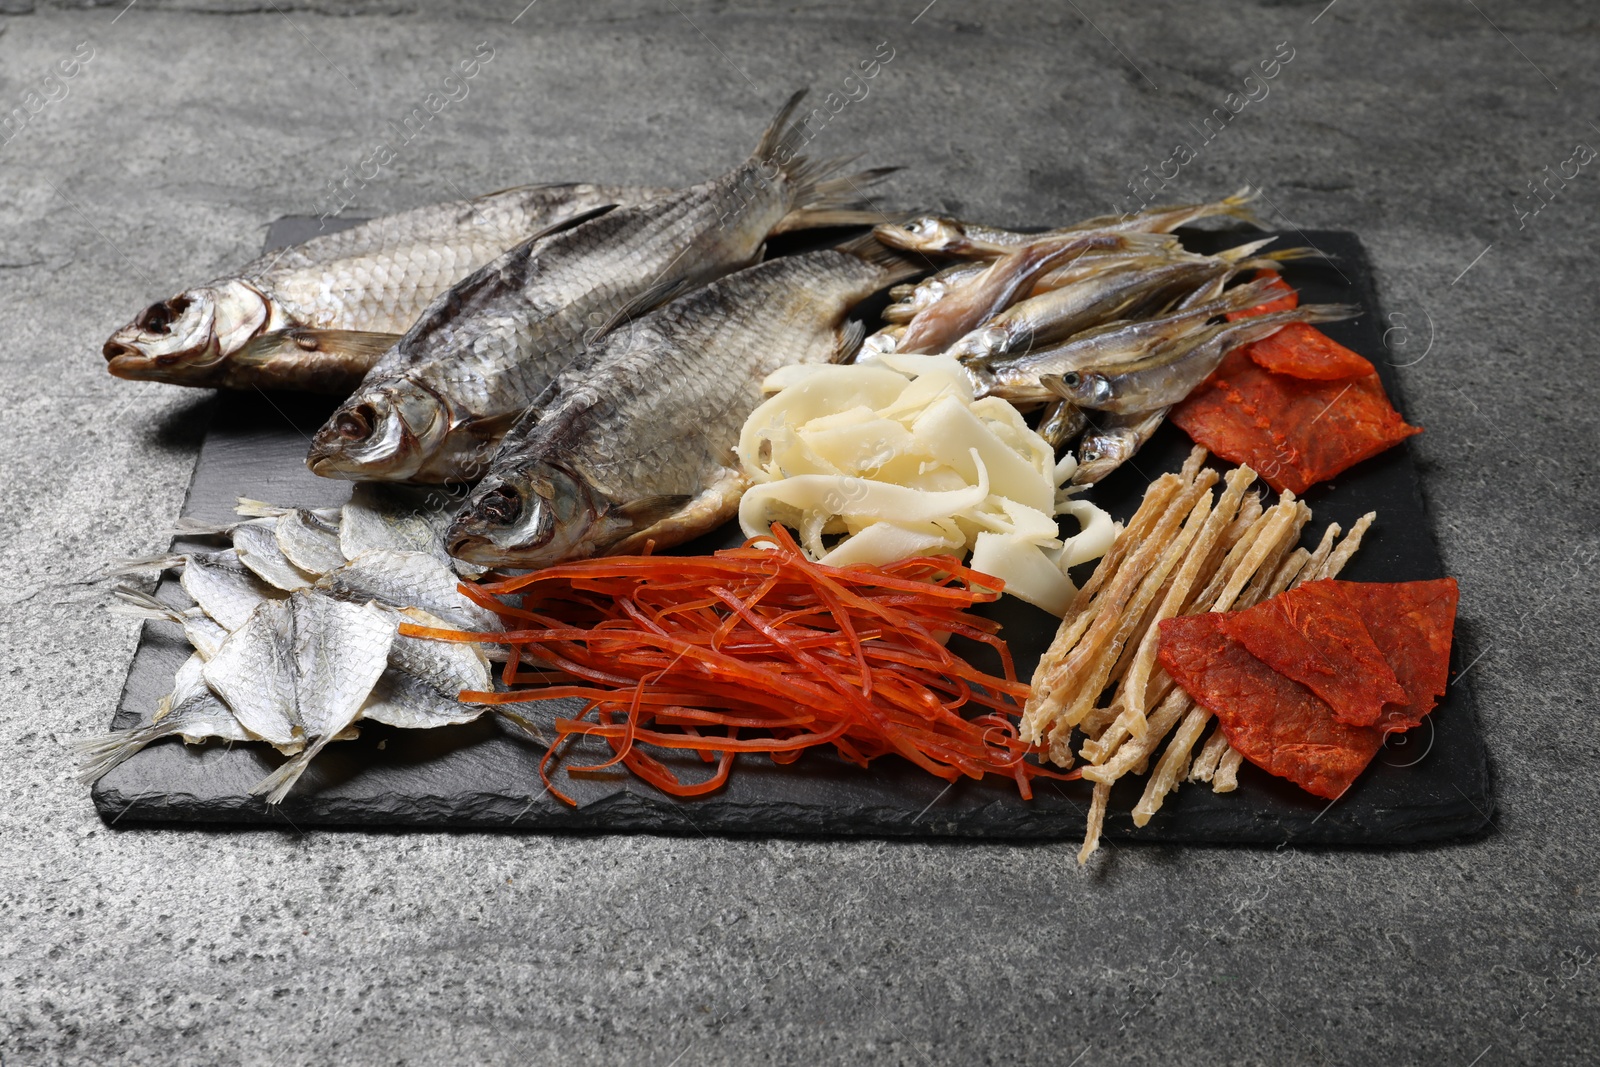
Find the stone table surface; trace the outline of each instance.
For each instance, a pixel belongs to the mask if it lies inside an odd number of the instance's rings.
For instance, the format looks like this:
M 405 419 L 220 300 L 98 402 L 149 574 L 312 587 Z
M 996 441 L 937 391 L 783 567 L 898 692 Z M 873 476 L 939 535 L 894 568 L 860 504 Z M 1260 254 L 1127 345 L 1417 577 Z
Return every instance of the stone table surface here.
M 182 0 L 72 4 L 0 0 L 0 115 L 22 116 L 0 132 L 0 381 L 9 432 L 0 465 L 0 628 L 0 1063 L 867 1063 L 1589 1063 L 1600 1028 L 1596 887 L 1600 774 L 1589 616 L 1596 591 L 1594 324 L 1600 23 L 1592 6 L 1503 0 L 988 3 L 656 3 Z M 73 744 L 108 724 L 138 628 L 104 612 L 106 565 L 161 550 L 192 471 L 206 408 L 203 394 L 106 376 L 98 347 L 139 306 L 250 259 L 272 218 L 334 210 L 366 215 L 537 180 L 690 183 L 741 156 L 783 96 L 805 83 L 842 104 L 816 145 L 905 166 L 883 198 L 1018 225 L 1122 210 L 1135 180 L 1188 200 L 1259 183 L 1274 225 L 1357 230 L 1374 260 L 1415 440 L 1444 563 L 1462 582 L 1461 625 L 1497 787 L 1493 833 L 1473 844 L 1394 852 L 1122 845 L 1078 869 L 1073 846 L 714 838 L 420 833 L 127 831 L 102 824 L 73 776 Z M 482 43 L 494 56 L 451 103 L 350 193 L 331 191 Z M 876 78 L 846 81 L 877 54 Z M 77 54 L 73 79 L 45 80 Z M 1275 57 L 1274 78 L 1245 80 Z

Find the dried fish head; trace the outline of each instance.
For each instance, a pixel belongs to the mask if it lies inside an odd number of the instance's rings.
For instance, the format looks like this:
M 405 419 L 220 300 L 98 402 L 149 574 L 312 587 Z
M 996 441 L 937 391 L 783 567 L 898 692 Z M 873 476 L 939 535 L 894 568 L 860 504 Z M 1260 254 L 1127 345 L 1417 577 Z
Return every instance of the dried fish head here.
M 317 475 L 335 478 L 389 480 L 425 480 L 424 462 L 436 451 L 453 426 L 448 409 L 434 393 L 408 378 L 398 377 L 353 395 L 315 435 L 306 464 Z
M 1112 391 L 1104 375 L 1073 370 L 1061 375 L 1043 375 L 1040 379 L 1047 389 L 1063 399 L 1069 400 L 1080 407 L 1096 408 L 1112 400 Z
M 884 223 L 874 228 L 873 234 L 880 242 L 893 248 L 930 254 L 960 254 L 968 249 L 968 241 L 961 223 L 949 218 L 936 216 L 921 216 L 902 223 Z
M 149 307 L 112 335 L 103 348 L 110 373 L 121 378 L 200 386 L 218 384 L 225 371 L 224 356 L 270 326 L 274 306 L 262 292 L 246 281 L 236 279 L 191 289 Z
M 495 565 L 514 557 L 521 566 L 540 567 L 557 561 L 594 555 L 593 547 L 585 552 L 584 545 L 603 532 L 603 513 L 581 480 L 558 468 L 542 466 L 490 475 L 475 489 L 448 530 L 446 541 L 451 557 L 473 563 Z

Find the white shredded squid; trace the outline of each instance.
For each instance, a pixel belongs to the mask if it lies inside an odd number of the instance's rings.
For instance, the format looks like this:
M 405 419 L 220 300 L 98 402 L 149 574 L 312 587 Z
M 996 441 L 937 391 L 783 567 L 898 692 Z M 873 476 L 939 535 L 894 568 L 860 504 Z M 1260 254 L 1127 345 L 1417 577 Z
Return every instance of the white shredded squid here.
M 970 381 L 958 362 L 950 356 L 889 354 L 857 365 L 791 365 L 772 374 L 763 385 L 771 395 L 745 422 L 738 448 L 739 463 L 754 485 L 743 495 L 738 517 L 747 536 L 757 536 L 776 521 L 797 530 L 799 543 L 811 557 L 829 565 L 884 564 L 920 555 L 972 553 L 971 567 L 1004 580 L 1007 592 L 1060 616 L 1077 592 L 1066 570 L 1104 555 L 1120 528 L 1107 513 L 1085 500 L 1057 495 L 1076 469 L 1070 457 L 1057 462 L 1052 447 L 1028 426 L 1013 405 L 996 397 L 975 401 Z M 1078 532 L 1063 538 L 1056 515 L 1071 515 Z

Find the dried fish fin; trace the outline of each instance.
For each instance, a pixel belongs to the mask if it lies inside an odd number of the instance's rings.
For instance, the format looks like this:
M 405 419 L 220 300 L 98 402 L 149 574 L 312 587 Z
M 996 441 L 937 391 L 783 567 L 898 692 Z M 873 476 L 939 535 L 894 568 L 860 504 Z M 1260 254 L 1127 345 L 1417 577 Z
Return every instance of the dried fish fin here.
M 112 732 L 81 742 L 75 746 L 81 757 L 77 778 L 84 784 L 91 784 L 153 742 L 175 735 L 192 744 L 212 738 L 234 741 L 250 740 L 251 736 L 238 722 L 226 706 L 207 688 L 203 678 L 203 657 L 196 652 L 180 667 L 175 680 L 173 693 L 163 699 L 160 707 L 150 723 Z
M 316 329 L 299 326 L 258 335 L 232 355 L 224 384 L 232 387 L 285 388 L 336 396 L 348 395 L 383 354 L 401 339 L 402 334 L 338 329 Z

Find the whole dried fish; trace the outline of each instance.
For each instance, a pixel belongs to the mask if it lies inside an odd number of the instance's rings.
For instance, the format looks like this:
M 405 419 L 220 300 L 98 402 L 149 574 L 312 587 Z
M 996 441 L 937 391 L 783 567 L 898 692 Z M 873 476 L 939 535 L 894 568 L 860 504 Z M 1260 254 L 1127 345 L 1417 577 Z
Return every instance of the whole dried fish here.
M 567 559 L 634 550 L 649 540 L 666 547 L 705 532 L 734 516 L 746 483 L 732 455 L 743 422 L 762 400 L 761 382 L 779 366 L 840 358 L 854 348 L 861 334 L 844 320 L 851 305 L 918 267 L 875 263 L 843 251 L 825 251 L 770 261 L 725 278 L 642 318 L 627 332 L 611 335 L 587 361 L 562 375 L 544 407 L 516 426 L 450 530 L 451 554 L 485 565 L 543 566 Z
M 1330 322 L 1360 313 L 1358 308 L 1347 305 L 1306 305 L 1296 308 L 1206 327 L 1161 346 L 1144 359 L 1106 373 L 1070 371 L 1059 376 L 1043 375 L 1041 382 L 1058 395 L 1084 408 L 1127 414 L 1152 411 L 1179 402 L 1209 375 L 1233 347 L 1266 337 L 1291 322 Z
M 968 223 L 941 216 L 922 216 L 904 222 L 880 224 L 874 232 L 883 243 L 892 247 L 927 254 L 956 255 L 994 259 L 1020 246 L 1048 237 L 1136 231 L 1165 233 L 1192 222 L 1211 217 L 1230 217 L 1260 226 L 1249 204 L 1259 195 L 1247 187 L 1233 195 L 1214 202 L 1153 208 L 1132 214 L 1102 216 L 1043 233 L 1026 233 Z
M 370 480 L 437 482 L 470 480 L 480 474 L 502 435 L 570 362 L 607 330 L 673 296 L 758 260 L 767 237 L 777 231 L 877 217 L 854 208 L 861 184 L 886 172 L 842 176 L 846 161 L 810 162 L 796 154 L 806 131 L 790 120 L 804 93 L 791 97 L 747 160 L 719 177 L 636 206 L 620 208 L 542 241 L 526 242 L 474 274 L 435 301 L 399 344 L 385 354 L 356 391 L 315 436 L 307 465 L 323 476 Z
M 554 184 L 514 188 L 468 200 L 456 200 L 389 215 L 262 256 L 239 271 L 150 306 L 112 336 L 103 349 L 111 374 L 123 378 L 222 388 L 284 388 L 346 394 L 438 294 L 527 237 L 607 205 L 640 203 L 667 190 L 583 184 Z

